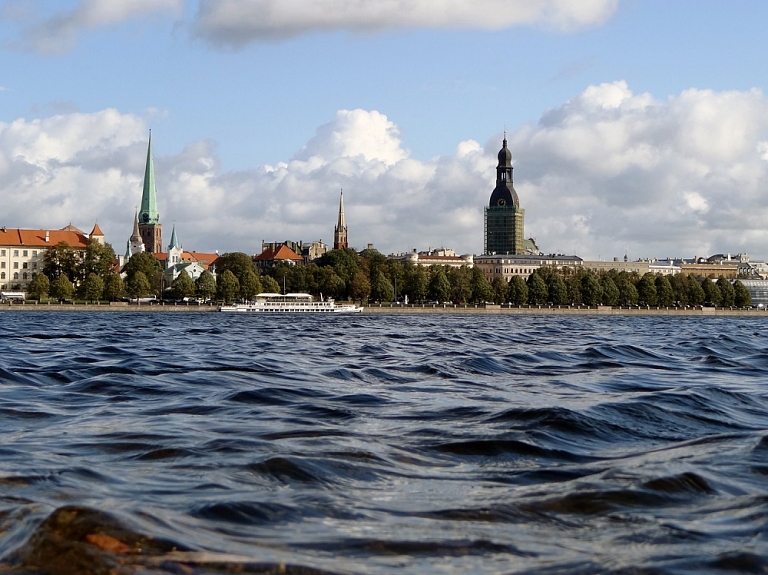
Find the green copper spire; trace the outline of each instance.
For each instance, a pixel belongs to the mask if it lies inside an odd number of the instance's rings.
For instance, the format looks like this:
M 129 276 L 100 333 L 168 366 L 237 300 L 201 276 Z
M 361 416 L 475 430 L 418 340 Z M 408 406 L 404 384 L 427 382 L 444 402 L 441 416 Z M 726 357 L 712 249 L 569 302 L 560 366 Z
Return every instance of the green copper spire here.
M 182 247 L 178 240 L 175 228 L 175 223 L 172 230 L 172 234 L 169 246 L 168 245 L 169 252 L 171 248 L 172 249 L 176 248 L 177 249 L 181 249 Z
M 144 224 L 159 224 L 159 214 L 157 208 L 157 193 L 155 183 L 154 169 L 151 142 L 151 130 L 150 132 L 142 197 L 141 206 L 139 214 L 139 223 Z

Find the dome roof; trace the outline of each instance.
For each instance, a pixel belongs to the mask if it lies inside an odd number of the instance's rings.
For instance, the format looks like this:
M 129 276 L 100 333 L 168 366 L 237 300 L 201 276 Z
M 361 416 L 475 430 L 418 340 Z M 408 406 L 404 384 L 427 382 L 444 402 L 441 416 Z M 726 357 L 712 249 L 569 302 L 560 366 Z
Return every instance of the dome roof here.
M 506 137 L 503 141 L 503 148 L 499 151 L 498 156 L 499 167 L 511 167 L 512 158 L 511 153 L 507 146 L 507 142 Z

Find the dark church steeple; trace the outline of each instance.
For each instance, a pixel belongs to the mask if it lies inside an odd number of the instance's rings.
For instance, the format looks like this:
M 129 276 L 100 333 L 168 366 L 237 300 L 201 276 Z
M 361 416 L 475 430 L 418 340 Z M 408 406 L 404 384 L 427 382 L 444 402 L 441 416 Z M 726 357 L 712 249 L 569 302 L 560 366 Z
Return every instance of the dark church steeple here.
M 334 232 L 334 249 L 343 249 L 348 247 L 347 232 L 347 227 L 345 221 L 343 198 L 343 189 L 340 193 L 340 198 L 338 220 Z
M 519 208 L 519 200 L 516 192 L 513 186 L 513 177 L 512 156 L 510 151 L 507 146 L 506 131 L 504 136 L 502 149 L 498 152 L 498 164 L 496 170 L 497 174 L 496 181 L 496 186 L 492 193 L 489 204 L 491 207 L 502 206 L 513 206 Z

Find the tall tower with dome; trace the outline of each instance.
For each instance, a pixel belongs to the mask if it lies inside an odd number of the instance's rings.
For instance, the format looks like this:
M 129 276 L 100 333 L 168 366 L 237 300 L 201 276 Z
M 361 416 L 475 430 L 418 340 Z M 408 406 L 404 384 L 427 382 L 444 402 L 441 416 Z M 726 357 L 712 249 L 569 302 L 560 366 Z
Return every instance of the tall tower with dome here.
M 488 255 L 497 254 L 519 254 L 524 252 L 524 210 L 520 208 L 519 198 L 513 186 L 513 170 L 511 153 L 507 146 L 506 132 L 505 131 L 502 148 L 498 154 L 498 164 L 496 170 L 496 184 L 484 213 L 484 254 Z

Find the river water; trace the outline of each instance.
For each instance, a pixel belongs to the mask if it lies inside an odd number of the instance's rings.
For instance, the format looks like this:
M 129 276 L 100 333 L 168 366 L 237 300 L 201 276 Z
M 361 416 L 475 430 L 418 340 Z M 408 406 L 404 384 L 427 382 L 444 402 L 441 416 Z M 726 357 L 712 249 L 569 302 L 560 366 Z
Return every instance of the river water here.
M 293 316 L 183 313 L 3 313 L 0 323 L 0 573 L 282 573 L 307 574 L 710 573 L 743 572 L 768 573 L 768 326 L 762 318 L 424 315 Z

